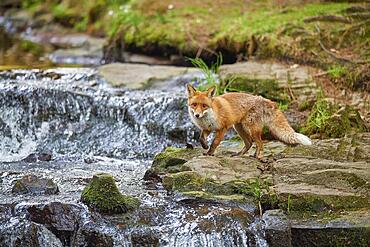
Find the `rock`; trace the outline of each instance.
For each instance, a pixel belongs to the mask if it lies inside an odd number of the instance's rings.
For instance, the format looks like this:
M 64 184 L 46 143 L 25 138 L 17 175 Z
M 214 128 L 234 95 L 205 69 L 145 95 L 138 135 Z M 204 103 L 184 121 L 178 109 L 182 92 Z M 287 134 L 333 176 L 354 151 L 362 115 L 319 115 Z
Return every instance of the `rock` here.
M 265 227 L 264 227 L 266 239 L 270 247 L 291 247 L 291 234 L 290 223 L 288 219 L 286 214 L 281 210 L 267 210 L 263 215 L 262 220 L 264 221 Z
M 43 153 L 35 154 L 37 153 L 32 153 L 22 160 L 22 161 L 26 162 L 31 163 L 39 161 L 50 161 L 52 159 L 52 155 L 48 153 Z
M 363 210 L 361 211 L 353 211 L 347 212 L 330 219 L 322 219 L 313 217 L 309 217 L 303 220 L 301 219 L 295 219 L 291 220 L 292 246 L 297 247 L 315 246 L 319 243 L 326 246 L 350 246 L 354 247 L 365 246 L 370 246 L 370 228 L 369 224 L 370 220 L 370 214 L 369 210 Z
M 234 199 L 239 199 L 249 195 L 255 199 L 257 191 L 263 208 L 277 207 L 289 211 L 321 213 L 326 212 L 338 212 L 342 210 L 355 210 L 370 207 L 370 164 L 366 152 L 358 150 L 367 149 L 370 143 L 369 132 L 350 138 L 334 139 L 318 141 L 311 146 L 305 146 L 287 147 L 282 143 L 271 142 L 265 145 L 265 157 L 270 153 L 274 161 L 268 165 L 269 169 L 260 168 L 264 165 L 255 159 L 246 156 L 238 157 L 229 157 L 238 149 L 230 147 L 220 147 L 216 152 L 216 157 L 202 156 L 200 148 L 190 149 L 169 148 L 156 156 L 148 177 L 155 177 L 153 173 L 161 176 L 164 187 L 168 190 L 174 190 L 186 195 L 192 195 L 198 197 L 213 198 L 225 196 L 230 196 Z
M 77 205 L 58 202 L 53 202 L 43 205 L 32 205 L 26 208 L 28 219 L 39 224 L 41 224 L 51 231 L 61 240 L 64 245 L 70 245 L 73 239 L 74 234 L 78 227 L 81 217 L 82 207 Z
M 29 193 L 32 194 L 41 195 L 45 194 L 48 195 L 55 194 L 59 193 L 59 189 L 57 185 L 54 183 L 52 179 L 42 178 L 40 178 L 34 175 L 26 175 L 19 180 L 15 183 L 12 189 L 12 193 L 15 194 L 25 194 Z
M 238 63 L 230 65 L 224 65 L 220 67 L 220 74 L 222 78 L 225 78 L 233 75 L 239 76 L 246 79 L 250 82 L 257 81 L 265 82 L 265 84 L 270 84 L 267 82 L 276 81 L 277 83 L 277 88 L 290 91 L 300 101 L 304 101 L 308 98 L 316 97 L 317 87 L 311 75 L 313 68 L 303 66 L 295 67 L 291 67 L 288 65 L 267 62 L 247 61 L 249 62 Z
M 104 173 L 100 173 L 93 176 L 92 180 L 87 187 L 84 188 L 81 195 L 81 201 L 99 212 L 106 214 L 125 213 L 138 207 L 140 203 L 138 199 L 128 196 L 122 195 L 118 189 L 112 176 Z
M 170 66 L 158 66 L 156 65 L 152 66 L 141 64 L 134 64 L 116 63 L 100 66 L 99 71 L 100 75 L 104 77 L 107 81 L 107 82 L 116 87 L 126 87 L 132 89 L 142 89 L 147 88 L 156 81 L 168 79 L 177 76 L 179 76 L 191 71 L 198 71 L 190 68 Z
M 14 222 L 11 224 L 6 225 L 0 229 L 0 245 L 3 246 L 44 246 L 59 247 L 63 247 L 63 245 L 59 239 L 50 231 L 44 226 L 28 221 L 22 222 Z M 16 224 L 16 227 L 13 226 Z
M 232 151 L 221 148 L 216 157 L 201 156 L 202 150 L 198 148 L 192 149 L 167 148 L 165 151 L 155 156 L 152 167 L 148 172 L 146 178 L 156 178 L 154 174 L 162 175 L 163 186 L 169 191 L 173 190 L 182 192 L 185 195 L 206 198 L 211 198 L 219 200 L 244 200 L 244 195 L 248 193 L 250 186 L 250 182 L 255 180 L 262 174 L 258 168 L 259 163 L 256 159 L 247 157 L 240 158 L 238 157 L 230 157 Z
M 112 247 L 114 246 L 114 242 L 111 236 L 103 232 L 101 232 L 97 229 L 91 228 L 93 229 L 88 229 L 85 225 L 84 227 L 79 229 L 73 239 L 72 246 L 85 246 L 108 247 Z
M 149 246 L 156 247 L 160 246 L 159 242 L 159 238 L 152 233 L 150 232 L 144 232 L 140 231 L 142 232 L 133 232 L 131 235 L 132 246 Z

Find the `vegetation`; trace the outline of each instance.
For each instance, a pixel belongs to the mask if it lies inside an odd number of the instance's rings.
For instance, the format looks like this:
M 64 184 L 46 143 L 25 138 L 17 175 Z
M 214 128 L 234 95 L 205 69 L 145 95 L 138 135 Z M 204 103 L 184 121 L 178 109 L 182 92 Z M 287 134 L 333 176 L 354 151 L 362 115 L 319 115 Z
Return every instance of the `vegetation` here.
M 216 95 L 221 95 L 226 89 L 223 85 L 223 84 L 219 76 L 219 69 L 222 64 L 223 60 L 222 54 L 220 53 L 217 57 L 216 63 L 212 63 L 210 67 L 200 58 L 188 58 L 188 60 L 192 63 L 194 67 L 199 68 L 202 72 L 204 76 L 204 80 L 203 78 L 197 78 L 198 82 L 197 90 L 204 91 L 213 86 L 217 87 L 216 88 Z
M 243 0 L 195 1 L 166 0 L 162 1 L 146 0 L 102 0 L 88 1 L 50 0 L 46 1 L 36 0 L 23 0 L 23 5 L 39 17 L 51 14 L 54 22 L 96 35 L 117 36 L 111 40 L 122 40 L 126 49 L 154 55 L 168 56 L 175 54 L 190 57 L 200 57 L 209 64 L 217 59 L 220 51 L 226 63 L 234 62 L 250 56 L 256 56 L 260 58 L 274 58 L 312 64 L 327 70 L 331 76 L 342 84 L 352 88 L 370 90 L 369 46 L 370 28 L 368 17 L 370 9 L 365 3 L 350 4 L 345 2 L 291 1 L 249 1 L 247 5 Z
M 93 176 L 92 180 L 88 186 L 83 189 L 81 196 L 81 201 L 85 203 L 89 206 L 101 213 L 108 214 L 121 213 L 125 213 L 138 207 L 140 203 L 138 199 L 128 196 L 122 195 L 116 185 L 114 179 L 110 174 L 97 174 Z
M 317 99 L 307 120 L 306 126 L 304 127 L 303 132 L 309 135 L 314 135 L 325 138 L 332 137 L 336 138 L 346 136 L 344 135 L 349 134 L 352 132 L 362 132 L 366 131 L 368 127 L 365 122 L 361 117 L 358 111 L 349 106 L 340 107 L 327 101 L 324 96 L 322 91 L 317 95 Z

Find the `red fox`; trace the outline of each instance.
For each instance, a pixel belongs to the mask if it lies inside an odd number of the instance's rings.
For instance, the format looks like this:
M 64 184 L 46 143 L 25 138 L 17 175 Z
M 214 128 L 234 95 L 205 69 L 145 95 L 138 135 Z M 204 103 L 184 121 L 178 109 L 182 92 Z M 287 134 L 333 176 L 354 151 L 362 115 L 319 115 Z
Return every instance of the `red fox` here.
M 256 142 L 256 151 L 254 156 L 261 160 L 263 157 L 263 143 L 261 138 L 263 126 L 267 126 L 274 137 L 286 144 L 292 145 L 296 144 L 311 145 L 311 140 L 307 136 L 295 132 L 288 122 L 284 115 L 278 108 L 276 103 L 262 97 L 243 93 L 226 93 L 220 96 L 215 97 L 216 87 L 211 87 L 205 92 L 198 91 L 191 85 L 187 83 L 188 101 L 188 109 L 192 122 L 201 130 L 200 139 L 200 143 L 203 148 L 209 150 L 203 155 L 214 155 L 215 150 L 223 139 L 227 130 L 233 127 L 242 139 L 245 145 L 243 149 L 235 155 L 243 155 L 250 149 L 252 142 Z M 208 145 L 206 140 L 211 132 L 216 132 L 215 137 L 210 147 Z

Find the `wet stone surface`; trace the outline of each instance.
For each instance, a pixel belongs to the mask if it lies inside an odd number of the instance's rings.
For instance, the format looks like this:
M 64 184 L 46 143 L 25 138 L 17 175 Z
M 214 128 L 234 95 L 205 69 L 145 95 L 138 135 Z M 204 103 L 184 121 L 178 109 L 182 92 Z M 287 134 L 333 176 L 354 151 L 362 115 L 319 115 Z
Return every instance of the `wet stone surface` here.
M 158 182 L 147 188 L 142 179 L 145 172 L 150 166 L 153 155 L 167 146 L 185 146 L 184 136 L 191 141 L 196 129 L 187 120 L 184 101 L 183 87 L 189 78 L 188 74 L 167 80 L 171 87 L 164 89 L 152 89 L 144 91 L 131 90 L 124 88 L 113 88 L 100 77 L 95 69 L 58 69 L 56 70 L 18 70 L 0 73 L 0 102 L 1 146 L 0 174 L 1 178 L 0 196 L 1 204 L 0 245 L 13 246 L 17 243 L 26 244 L 31 242 L 35 246 L 43 246 L 46 237 L 53 246 L 80 246 L 92 241 L 98 246 L 123 246 L 153 242 L 163 246 L 185 246 L 189 243 L 210 244 L 228 246 L 265 246 L 262 232 L 258 231 L 259 223 L 253 217 L 254 205 L 215 203 L 211 201 L 191 201 L 187 198 L 168 195 Z M 127 213 L 113 216 L 104 216 L 89 208 L 80 201 L 81 192 L 89 183 L 94 174 L 100 172 L 110 173 L 114 178 L 120 192 L 127 195 L 138 197 L 142 202 L 139 208 Z M 14 195 L 11 191 L 16 181 L 29 174 L 51 179 L 59 186 L 59 193 L 54 195 L 41 195 L 35 196 L 28 194 Z M 15 228 L 20 231 L 11 232 Z
M 12 193 L 15 194 L 26 194 L 43 195 L 41 194 L 50 195 L 59 193 L 59 189 L 57 185 L 53 182 L 53 180 L 45 178 L 40 178 L 34 175 L 26 175 L 21 178 L 21 179 L 16 181 L 12 189 Z

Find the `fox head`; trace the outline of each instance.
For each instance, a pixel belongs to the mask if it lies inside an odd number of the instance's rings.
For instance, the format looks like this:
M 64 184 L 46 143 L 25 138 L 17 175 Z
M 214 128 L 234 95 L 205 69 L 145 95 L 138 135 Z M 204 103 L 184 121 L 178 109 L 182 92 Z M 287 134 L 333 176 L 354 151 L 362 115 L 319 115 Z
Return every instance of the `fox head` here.
M 197 91 L 192 85 L 188 84 L 187 83 L 188 102 L 188 106 L 191 113 L 193 113 L 194 117 L 197 118 L 201 118 L 208 113 L 212 109 L 211 104 L 212 106 L 212 99 L 215 95 L 216 91 L 216 87 L 214 87 L 214 86 L 210 88 L 205 92 Z

